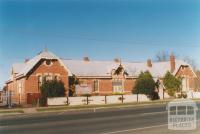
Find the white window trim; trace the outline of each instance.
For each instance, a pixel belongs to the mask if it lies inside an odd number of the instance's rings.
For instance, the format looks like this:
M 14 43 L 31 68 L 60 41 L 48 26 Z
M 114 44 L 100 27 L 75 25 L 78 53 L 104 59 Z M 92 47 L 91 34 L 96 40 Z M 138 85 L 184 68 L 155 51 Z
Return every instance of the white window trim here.
M 122 79 L 113 79 L 112 81 L 112 85 L 113 93 L 124 93 L 124 80 Z M 118 91 L 116 92 L 114 87 L 117 87 L 115 86 L 113 84 L 114 81 L 121 81 L 122 82 L 121 89 L 122 87 L 121 91 Z M 116 86 L 118 87 L 120 86 Z M 117 88 L 117 90 L 118 90 L 118 89 Z
M 97 81 L 97 91 L 93 91 L 94 93 L 98 93 L 99 91 L 99 80 L 94 80 L 93 82 L 95 85 L 95 81 Z M 94 88 L 94 87 L 93 86 L 93 88 Z

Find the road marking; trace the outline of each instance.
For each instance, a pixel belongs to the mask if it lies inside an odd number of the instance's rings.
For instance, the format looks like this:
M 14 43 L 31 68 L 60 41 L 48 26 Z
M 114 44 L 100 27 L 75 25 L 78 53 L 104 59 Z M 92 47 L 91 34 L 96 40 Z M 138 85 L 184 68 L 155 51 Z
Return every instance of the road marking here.
M 149 115 L 158 114 L 167 113 L 167 111 L 163 111 L 159 112 L 150 112 L 139 114 L 142 115 Z
M 129 129 L 117 131 L 110 132 L 102 133 L 100 134 L 113 134 L 127 132 L 134 131 L 147 129 L 159 127 L 167 126 L 169 124 L 165 124 L 161 125 L 151 126 L 139 128 L 131 129 Z
M 119 133 L 128 132 L 140 130 L 142 130 L 154 128 L 166 126 L 169 124 L 161 124 L 163 125 L 159 125 L 144 127 L 140 128 L 130 129 L 122 130 L 109 132 L 101 133 L 102 134 L 115 134 Z M 199 120 L 195 120 L 198 122 L 200 121 L 200 119 L 197 119 Z

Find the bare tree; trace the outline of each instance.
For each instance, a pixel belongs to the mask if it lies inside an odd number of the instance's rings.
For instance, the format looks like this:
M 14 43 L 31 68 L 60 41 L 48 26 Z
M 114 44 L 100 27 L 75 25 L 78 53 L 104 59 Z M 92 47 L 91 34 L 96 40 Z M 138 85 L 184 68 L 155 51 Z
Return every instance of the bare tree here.
M 197 64 L 195 60 L 187 56 L 186 56 L 183 58 L 185 62 L 186 62 L 192 67 L 194 71 L 197 71 Z
M 168 52 L 164 51 L 160 51 L 156 54 L 155 59 L 155 61 L 161 62 L 159 61 L 165 61 L 169 60 L 170 54 Z

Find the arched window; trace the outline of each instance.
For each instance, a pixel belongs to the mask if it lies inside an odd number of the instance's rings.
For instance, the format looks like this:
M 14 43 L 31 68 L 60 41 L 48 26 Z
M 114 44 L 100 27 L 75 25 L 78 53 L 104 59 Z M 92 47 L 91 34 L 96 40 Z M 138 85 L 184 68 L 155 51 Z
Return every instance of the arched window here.
M 43 80 L 42 76 L 38 76 L 38 92 L 40 89 L 41 84 L 42 85 Z
M 122 93 L 123 91 L 123 83 L 122 79 L 114 79 L 112 83 L 113 88 L 113 92 L 116 93 Z
M 98 92 L 99 90 L 99 81 L 98 80 L 94 80 L 93 86 L 93 90 L 94 92 Z

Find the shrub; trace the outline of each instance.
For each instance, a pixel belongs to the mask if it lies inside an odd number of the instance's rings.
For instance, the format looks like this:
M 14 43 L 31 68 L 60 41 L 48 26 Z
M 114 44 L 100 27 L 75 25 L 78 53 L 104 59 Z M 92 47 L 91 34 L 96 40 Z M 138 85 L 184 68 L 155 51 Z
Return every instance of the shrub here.
M 156 100 L 160 98 L 158 94 L 155 90 L 156 84 L 154 80 L 153 79 L 152 74 L 151 76 L 150 72 L 146 71 L 147 72 L 141 72 L 137 80 L 136 81 L 136 85 L 134 89 L 133 88 L 132 93 L 137 94 L 144 94 L 152 100 Z
M 86 97 L 91 97 L 91 94 L 81 94 L 81 96 Z
M 179 93 L 178 96 L 177 94 L 178 98 L 187 98 L 187 93 L 185 92 L 181 92 L 183 93 Z
M 156 100 L 160 99 L 159 94 L 158 96 L 158 92 L 152 92 L 152 96 L 151 97 L 150 96 L 151 100 Z
M 187 94 L 185 93 L 182 94 L 183 98 L 187 98 Z
M 50 97 L 64 97 L 65 95 L 65 90 L 64 83 L 61 81 L 53 80 L 51 81 L 44 81 L 40 88 L 41 92 L 41 94 L 40 101 L 39 101 L 41 106 L 45 106 L 47 103 L 47 98 Z
M 177 92 L 180 92 L 181 90 L 181 78 L 177 78 L 168 71 L 165 75 L 164 78 L 163 83 L 166 89 L 166 90 L 170 96 L 175 96 L 176 91 Z
M 79 80 L 77 79 L 75 75 L 71 76 L 69 78 L 69 95 L 70 97 L 75 96 L 76 96 L 75 89 L 77 84 L 78 85 L 79 84 Z
M 152 76 L 151 75 L 148 71 L 144 72 L 141 72 L 137 80 L 136 81 L 136 85 L 132 92 L 135 93 L 149 95 L 153 94 L 151 93 L 154 92 L 155 87 L 155 83 Z
M 125 93 L 118 92 L 116 92 L 111 94 L 115 95 L 123 95 Z

